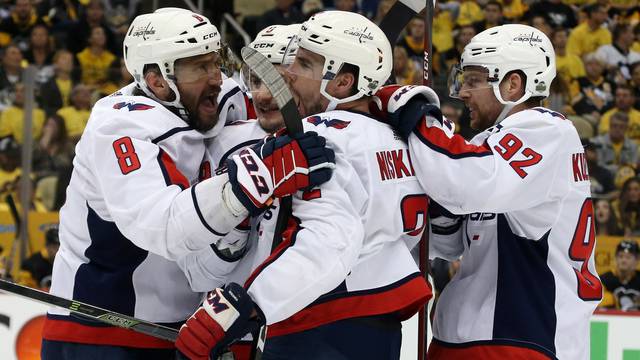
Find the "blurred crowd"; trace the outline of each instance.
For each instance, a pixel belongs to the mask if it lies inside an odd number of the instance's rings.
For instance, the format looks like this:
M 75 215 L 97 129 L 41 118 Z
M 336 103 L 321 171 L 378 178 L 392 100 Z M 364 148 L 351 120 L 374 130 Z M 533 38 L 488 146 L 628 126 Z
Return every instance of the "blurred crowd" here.
M 555 48 L 558 75 L 551 85 L 551 94 L 543 105 L 567 116 L 574 124 L 583 140 L 595 204 L 595 228 L 598 235 L 623 236 L 629 244 L 617 249 L 616 254 L 632 254 L 635 262 L 628 266 L 637 267 L 639 254 L 634 238 L 640 235 L 640 179 L 638 175 L 640 134 L 640 6 L 638 0 L 453 0 L 436 2 L 432 24 L 434 88 L 442 100 L 442 113 L 456 124 L 457 132 L 468 139 L 477 133 L 469 125 L 469 114 L 462 103 L 448 97 L 447 80 L 449 69 L 458 62 L 463 48 L 475 34 L 491 27 L 507 23 L 526 23 L 539 29 L 549 36 Z M 5 195 L 20 189 L 25 87 L 22 82 L 23 70 L 28 64 L 36 67 L 35 109 L 32 116 L 33 160 L 30 178 L 34 195 L 30 207 L 37 211 L 57 211 L 64 202 L 65 191 L 71 171 L 75 144 L 81 135 L 95 101 L 132 81 L 122 59 L 122 39 L 131 20 L 142 11 L 146 2 L 138 0 L 0 0 L 0 192 Z M 206 1 L 204 13 L 219 26 L 224 12 L 231 14 L 251 37 L 268 25 L 300 23 L 320 10 L 331 9 L 359 12 L 379 23 L 396 0 L 229 0 Z M 394 46 L 394 77 L 398 84 L 417 84 L 422 80 L 425 21 L 423 15 L 413 18 Z M 236 33 L 222 34 L 237 55 L 242 44 Z M 445 279 L 455 272 L 455 264 L 445 264 L 441 273 Z M 640 302 L 640 281 L 634 272 L 626 283 L 638 283 L 636 301 Z M 186 6 L 179 1 L 168 4 L 159 0 L 159 5 Z M 626 274 L 624 264 L 615 274 Z M 620 308 L 619 301 L 605 305 Z M 5 202 L 0 200 L 0 210 L 6 210 Z

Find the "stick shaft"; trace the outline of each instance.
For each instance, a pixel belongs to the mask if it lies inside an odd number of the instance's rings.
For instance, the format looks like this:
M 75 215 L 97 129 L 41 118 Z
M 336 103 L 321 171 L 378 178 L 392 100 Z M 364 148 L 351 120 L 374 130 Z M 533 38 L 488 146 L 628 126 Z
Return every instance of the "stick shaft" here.
M 71 300 L 41 291 L 0 279 L 0 290 L 4 291 L 46 304 L 56 306 L 62 308 L 91 319 L 115 326 L 135 331 L 157 338 L 173 342 L 177 339 L 178 331 L 175 329 L 142 320 L 77 301 Z

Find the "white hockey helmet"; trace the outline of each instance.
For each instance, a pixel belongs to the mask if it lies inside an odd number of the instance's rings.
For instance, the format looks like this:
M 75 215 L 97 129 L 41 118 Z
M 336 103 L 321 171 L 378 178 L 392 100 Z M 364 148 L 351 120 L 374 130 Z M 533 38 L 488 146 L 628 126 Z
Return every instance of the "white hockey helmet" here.
M 161 8 L 152 13 L 137 16 L 132 22 L 125 37 L 123 44 L 123 50 L 126 67 L 133 77 L 138 87 L 148 95 L 166 105 L 173 106 L 185 110 L 180 101 L 180 96 L 175 81 L 175 63 L 178 59 L 201 55 L 219 51 L 221 47 L 221 38 L 218 29 L 205 17 L 185 9 L 168 7 L 170 8 Z M 176 96 L 173 101 L 160 101 L 148 88 L 143 75 L 144 67 L 148 64 L 156 64 Z
M 523 102 L 532 97 L 548 97 L 550 85 L 556 75 L 555 53 L 551 42 L 543 32 L 531 26 L 518 24 L 508 24 L 487 29 L 474 36 L 464 49 L 458 69 L 453 71 L 462 71 L 465 67 L 474 66 L 485 68 L 488 72 L 489 81 L 496 97 L 503 104 L 513 106 Z M 517 70 L 521 71 L 526 75 L 525 93 L 522 98 L 514 102 L 505 101 L 500 95 L 499 84 L 507 73 Z M 458 95 L 455 82 L 451 88 L 452 96 Z
M 291 55 L 300 47 L 324 57 L 324 62 L 320 92 L 325 97 L 330 100 L 327 110 L 332 110 L 338 104 L 355 100 L 364 96 L 371 96 L 384 84 L 391 74 L 393 61 L 393 54 L 391 46 L 382 30 L 374 23 L 365 17 L 357 13 L 341 11 L 324 11 L 316 14 L 302 24 L 300 32 L 294 38 L 285 55 L 285 62 L 289 61 Z M 338 99 L 326 93 L 326 84 L 335 77 L 345 62 L 358 67 L 359 75 L 357 81 L 357 93 L 344 99 Z
M 272 64 L 281 64 L 284 57 L 285 51 L 291 40 L 300 30 L 302 24 L 292 24 L 290 25 L 272 25 L 262 30 L 257 34 L 255 39 L 248 46 L 263 54 Z

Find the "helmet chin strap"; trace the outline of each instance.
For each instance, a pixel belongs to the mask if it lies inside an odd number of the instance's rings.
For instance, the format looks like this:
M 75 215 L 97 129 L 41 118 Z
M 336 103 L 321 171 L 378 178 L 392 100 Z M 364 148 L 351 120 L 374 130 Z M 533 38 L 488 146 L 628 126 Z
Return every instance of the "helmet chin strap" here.
M 503 99 L 500 93 L 498 84 L 494 84 L 492 87 L 495 96 L 500 103 L 504 105 L 502 110 L 493 125 L 499 124 L 515 106 L 520 104 L 524 102 L 530 98 L 532 94 L 528 91 L 525 91 L 525 94 L 521 98 L 516 101 L 507 101 Z
M 320 92 L 325 98 L 329 100 L 328 104 L 324 111 L 326 112 L 334 110 L 340 104 L 345 103 L 359 99 L 365 95 L 361 92 L 363 91 L 358 91 L 357 93 L 346 98 L 340 99 L 334 97 L 326 92 L 326 85 L 330 80 L 326 79 L 322 80 Z
M 167 101 L 159 99 L 148 87 L 146 84 L 141 86 L 139 86 L 146 95 L 161 104 L 165 106 L 175 108 L 178 114 L 186 123 L 192 126 L 188 111 L 186 109 L 182 104 L 180 100 L 180 94 L 174 81 L 165 78 L 170 88 L 176 97 L 171 101 Z

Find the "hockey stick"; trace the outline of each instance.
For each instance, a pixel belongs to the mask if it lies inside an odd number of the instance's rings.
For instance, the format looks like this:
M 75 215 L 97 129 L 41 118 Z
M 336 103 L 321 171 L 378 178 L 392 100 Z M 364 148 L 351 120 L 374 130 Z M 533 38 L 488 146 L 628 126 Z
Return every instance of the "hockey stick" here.
M 435 0 L 426 0 L 425 17 L 424 49 L 423 72 L 423 84 L 431 88 L 433 83 L 432 68 L 432 28 Z M 424 308 L 420 310 L 418 320 L 418 360 L 425 360 L 427 357 L 427 350 L 426 346 L 428 338 L 427 320 L 429 315 L 427 303 Z M 428 217 L 424 217 L 427 223 L 426 229 L 423 234 L 419 247 L 419 270 L 428 283 L 429 269 L 429 264 L 428 260 L 429 254 L 429 232 Z
M 160 339 L 175 342 L 178 335 L 178 330 L 164 326 L 142 320 L 107 310 L 91 305 L 57 296 L 41 291 L 0 279 L 0 290 L 4 291 L 37 301 L 62 308 L 90 319 L 95 320 L 111 325 L 131 330 Z
M 413 17 L 425 8 L 425 0 L 397 0 L 392 6 L 382 20 L 379 26 L 382 31 L 384 32 L 392 47 L 394 46 L 400 34 Z

